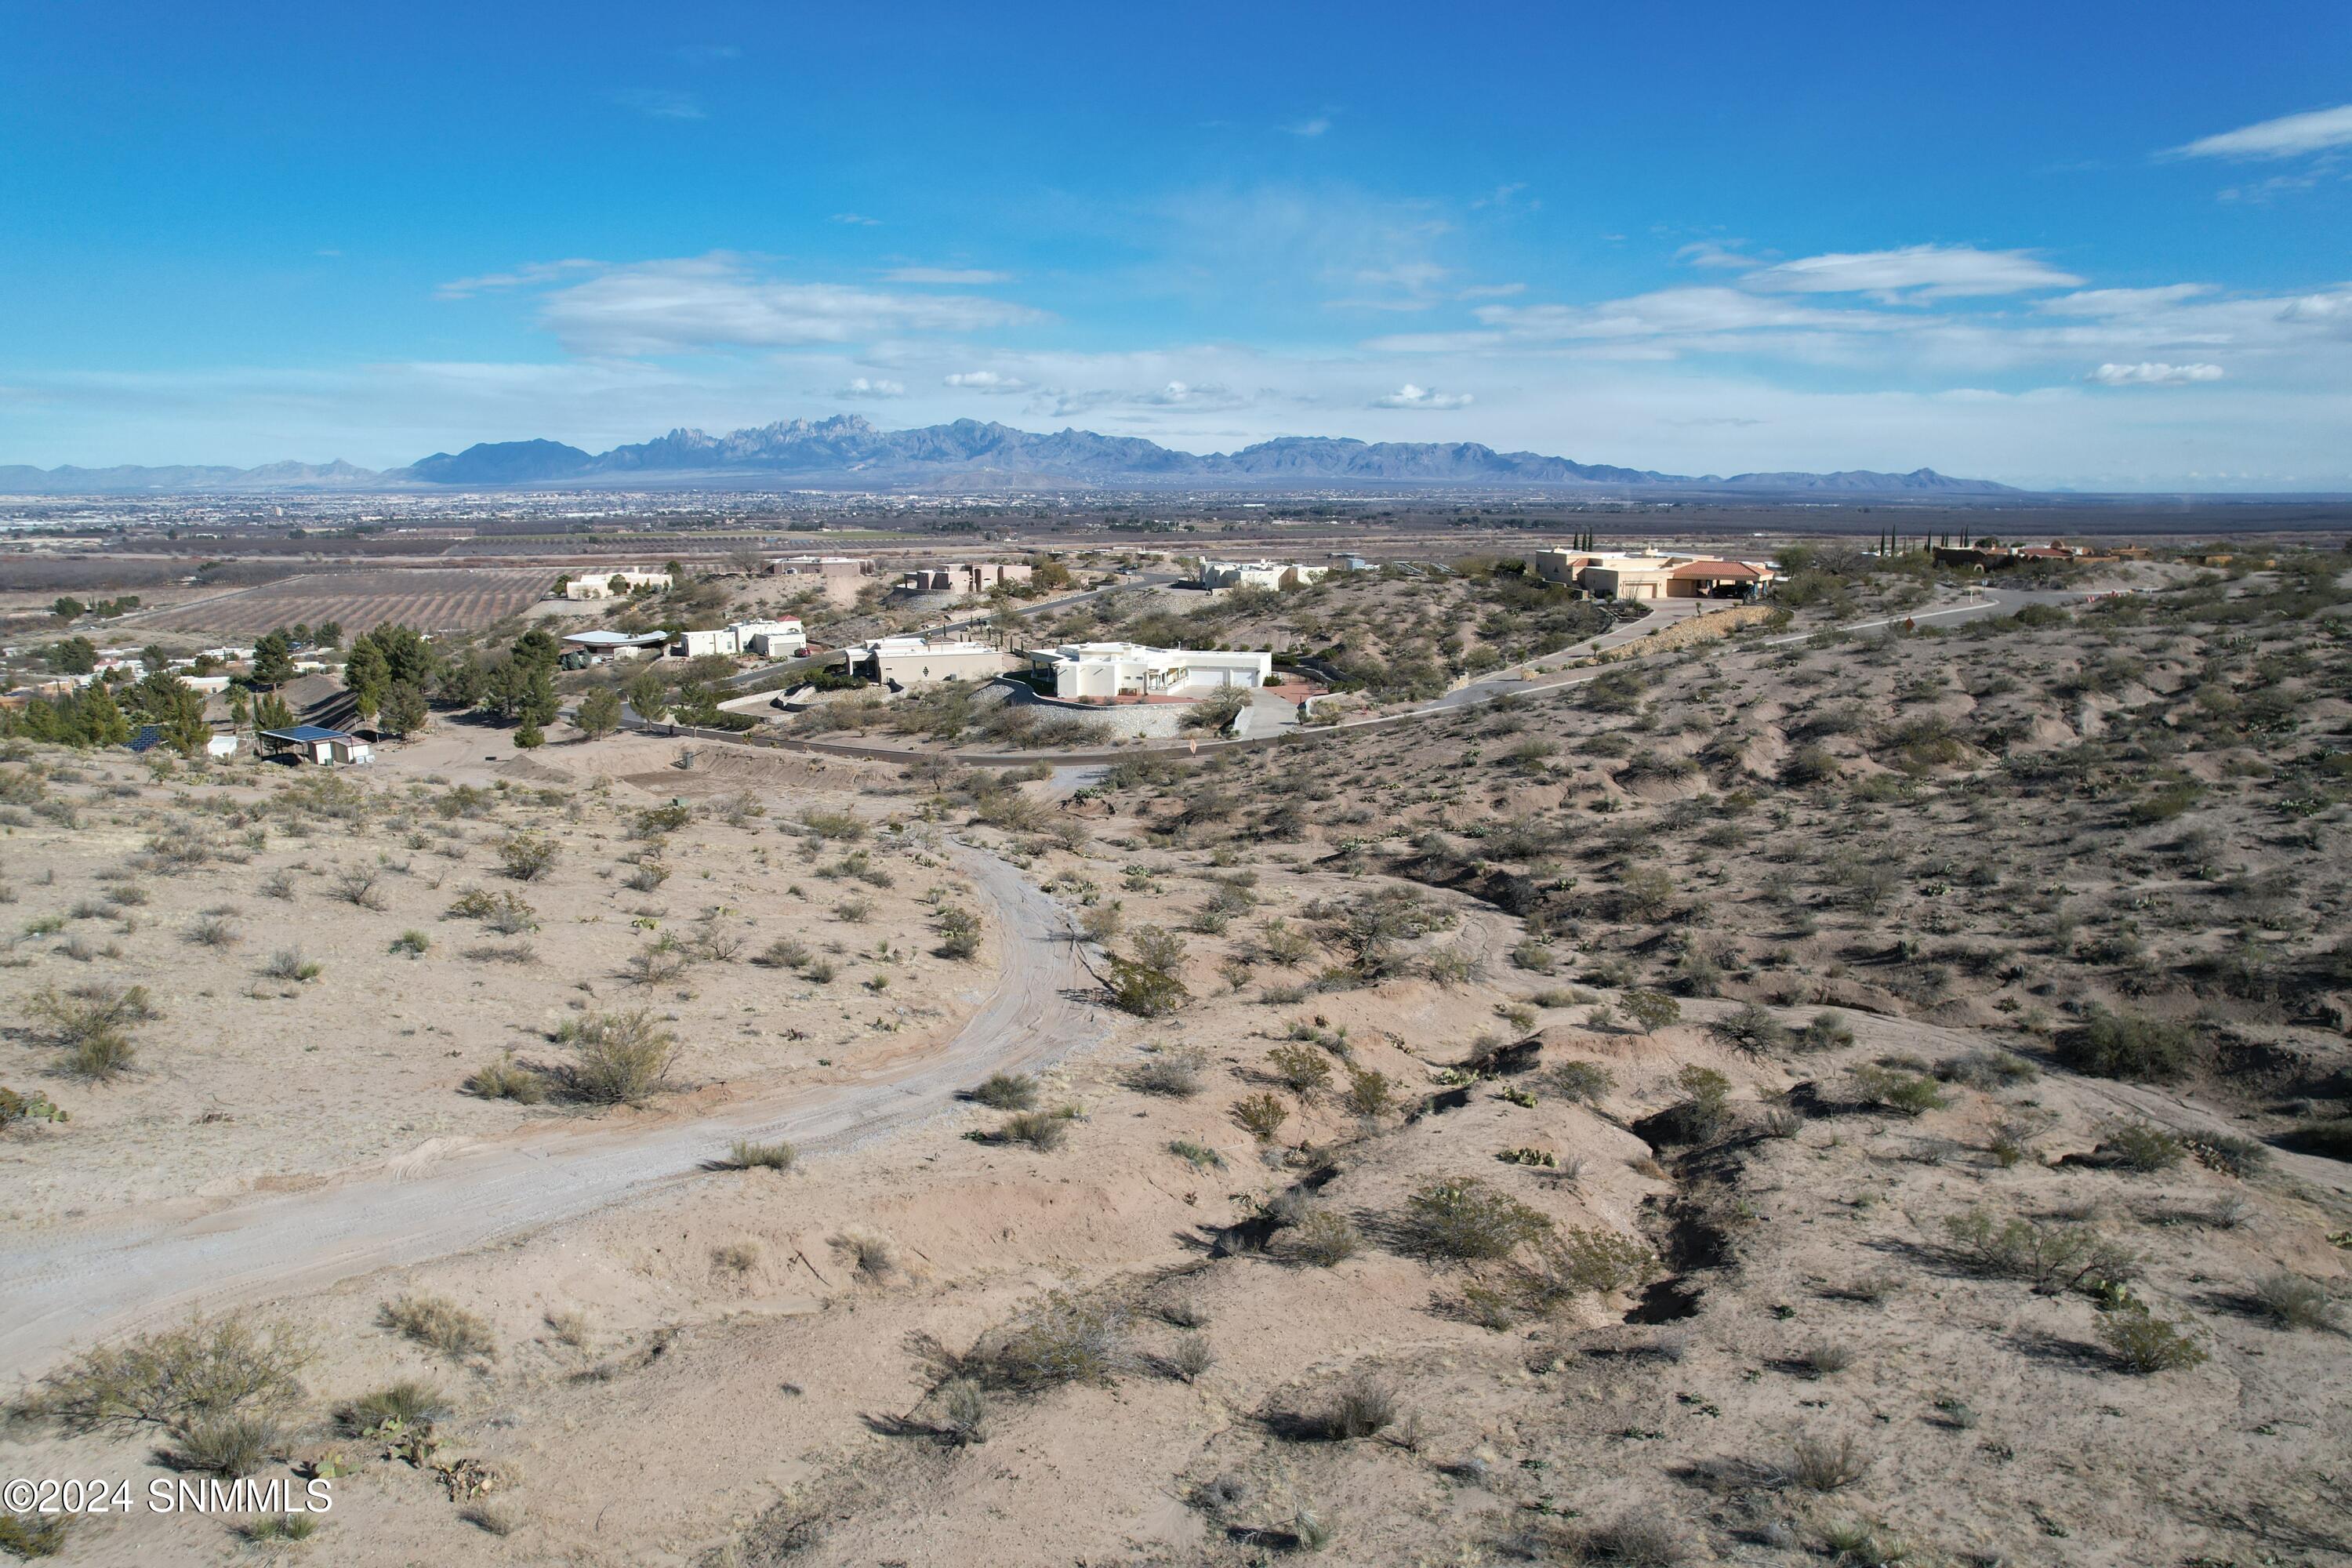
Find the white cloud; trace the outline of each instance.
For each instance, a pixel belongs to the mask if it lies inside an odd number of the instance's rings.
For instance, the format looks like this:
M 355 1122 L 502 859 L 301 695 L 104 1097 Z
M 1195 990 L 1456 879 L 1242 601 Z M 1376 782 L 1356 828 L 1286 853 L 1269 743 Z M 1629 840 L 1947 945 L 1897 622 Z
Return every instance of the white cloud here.
M 833 395 L 845 399 L 879 400 L 900 398 L 907 395 L 907 387 L 903 383 L 887 378 L 871 378 L 863 375 L 855 377 L 845 386 L 837 390 Z
M 1781 263 L 1746 274 L 1739 281 L 1745 287 L 1764 291 L 1813 293 L 1864 292 L 1932 300 L 2080 286 L 2083 279 L 2048 266 L 2024 250 L 1985 251 L 1968 247 L 1923 245 L 1874 252 L 1826 254 Z
M 1373 400 L 1370 406 L 1380 409 L 1439 410 L 1457 409 L 1470 405 L 1475 399 L 1468 394 L 1448 394 L 1407 382 L 1394 392 Z
M 849 226 L 878 226 L 881 220 L 854 212 L 843 212 L 832 215 L 827 221 Z
M 834 284 L 785 281 L 758 276 L 744 258 L 722 252 L 699 258 L 660 260 L 614 268 L 545 296 L 540 321 L 576 353 L 638 356 L 723 348 L 846 342 L 885 332 L 962 332 L 1041 321 L 1043 314 L 1021 305 L 970 295 L 895 293 Z
M 1917 324 L 1919 317 L 1850 309 L 1829 309 L 1764 298 L 1727 287 L 1696 287 L 1662 290 L 1587 307 L 1548 304 L 1479 307 L 1473 313 L 1484 325 L 1517 337 L 1541 340 L 1654 338 L 1795 329 L 1866 331 L 1903 331 Z M 1399 339 L 1381 340 L 1389 346 L 1403 346 Z
M 436 298 L 446 300 L 464 299 L 483 292 L 533 286 L 552 282 L 579 272 L 602 269 L 608 264 L 586 258 L 568 258 L 551 262 L 529 264 L 509 271 L 455 279 L 436 287 Z
M 1325 116 L 1318 116 L 1285 125 L 1282 129 L 1292 135 L 1307 139 L 1318 138 L 1327 133 L 1331 128 L 1331 120 Z
M 2107 317 L 2136 316 L 2212 293 L 2214 286 L 2201 283 L 2186 283 L 2157 287 L 2105 289 L 2083 290 L 2035 302 L 2034 309 L 2044 313 L 2077 317 Z
M 906 284 L 929 285 L 986 286 L 1012 282 L 1012 274 L 999 271 L 925 267 L 900 267 L 883 273 L 884 281 Z
M 1759 267 L 1765 264 L 1738 252 L 1737 241 L 1729 247 L 1712 241 L 1698 241 L 1682 247 L 1675 252 L 1675 260 L 1697 268 L 1748 269 Z
M 992 395 L 1011 395 L 1031 390 L 1032 383 L 989 370 L 949 374 L 942 378 L 942 384 L 955 389 Z
M 631 89 L 613 94 L 614 103 L 649 118 L 676 121 L 699 121 L 707 118 L 706 112 L 692 94 L 660 89 Z
M 2199 139 L 2169 151 L 2169 156 L 2241 159 L 2288 158 L 2352 147 L 2352 103 L 2341 106 L 2285 116 Z
M 2139 385 L 2175 386 L 2221 380 L 2225 373 L 2221 365 L 2204 363 L 2177 363 L 2144 362 L 2137 363 L 2104 363 L 2087 374 L 2086 380 L 2107 386 L 2127 386 Z

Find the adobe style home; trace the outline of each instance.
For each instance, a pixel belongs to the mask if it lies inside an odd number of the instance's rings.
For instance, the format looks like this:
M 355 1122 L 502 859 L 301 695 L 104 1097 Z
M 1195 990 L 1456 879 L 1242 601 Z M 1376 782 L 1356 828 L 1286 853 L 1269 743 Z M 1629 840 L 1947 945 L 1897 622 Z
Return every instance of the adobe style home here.
M 1572 587 L 1599 599 L 1651 600 L 1675 598 L 1751 600 L 1762 597 L 1778 575 L 1769 563 L 1667 554 L 1655 552 L 1610 553 L 1553 549 L 1535 552 L 1526 559 L 1526 571 L 1546 583 Z

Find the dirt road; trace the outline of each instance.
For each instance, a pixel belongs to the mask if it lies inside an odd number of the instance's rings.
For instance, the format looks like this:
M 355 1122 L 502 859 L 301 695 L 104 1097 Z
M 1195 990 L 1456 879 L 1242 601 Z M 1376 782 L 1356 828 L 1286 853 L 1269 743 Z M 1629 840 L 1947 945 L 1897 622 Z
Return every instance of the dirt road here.
M 626 1119 L 538 1129 L 431 1161 L 410 1159 L 348 1174 L 329 1185 L 292 1195 L 247 1199 L 194 1218 L 0 1243 L 0 1372 L 37 1374 L 65 1351 L 200 1307 L 207 1310 L 323 1288 L 353 1276 L 467 1250 L 616 1204 L 692 1174 L 740 1138 L 791 1141 L 805 1156 L 860 1143 L 944 1110 L 956 1092 L 994 1070 L 1033 1069 L 1100 1037 L 1104 1016 L 1082 997 L 1093 988 L 1060 909 L 1001 860 L 974 849 L 956 850 L 999 918 L 995 988 L 978 1014 L 940 1050 L 868 1080 L 765 1096 L 693 1121 L 663 1124 Z

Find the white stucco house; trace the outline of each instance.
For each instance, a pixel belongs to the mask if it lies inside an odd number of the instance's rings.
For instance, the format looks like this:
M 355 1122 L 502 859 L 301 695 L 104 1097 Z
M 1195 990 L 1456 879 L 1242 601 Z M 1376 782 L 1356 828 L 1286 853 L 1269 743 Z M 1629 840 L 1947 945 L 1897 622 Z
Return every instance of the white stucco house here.
M 1186 699 L 1202 697 L 1226 687 L 1255 689 L 1272 677 L 1272 654 L 1247 650 L 1168 649 L 1125 642 L 1093 642 L 1064 645 L 1029 653 L 1033 669 L 1040 678 L 1050 678 L 1055 698 L 1073 701 L 1155 698 Z
M 956 680 L 988 680 L 1004 671 L 1006 658 L 994 647 L 970 640 L 933 642 L 920 636 L 883 637 L 845 649 L 848 672 L 901 689 Z
M 1202 587 L 1213 589 L 1244 586 L 1273 590 L 1303 585 L 1320 580 L 1332 569 L 1328 565 L 1310 565 L 1266 560 L 1246 561 L 1203 561 L 1200 563 L 1199 580 Z
M 675 658 L 750 654 L 765 658 L 794 658 L 806 649 L 808 640 L 801 622 L 795 618 L 744 621 L 714 630 L 682 632 L 671 641 L 667 653 Z

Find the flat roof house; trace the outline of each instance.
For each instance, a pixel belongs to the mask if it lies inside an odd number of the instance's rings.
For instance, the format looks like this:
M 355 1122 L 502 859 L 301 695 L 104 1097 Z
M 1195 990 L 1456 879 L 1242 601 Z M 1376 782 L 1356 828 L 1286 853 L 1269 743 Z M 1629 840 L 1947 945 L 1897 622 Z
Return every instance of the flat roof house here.
M 1769 563 L 1668 554 L 1656 552 L 1599 553 L 1553 549 L 1533 552 L 1525 561 L 1528 571 L 1543 582 L 1579 588 L 1597 598 L 1651 600 L 1669 598 L 1759 598 L 1776 577 Z
M 808 554 L 777 558 L 767 563 L 767 574 L 793 580 L 785 585 L 793 589 L 815 588 L 831 604 L 846 605 L 855 603 L 862 590 L 876 581 L 876 564 L 873 559 Z
M 807 637 L 798 618 L 743 621 L 716 630 L 683 632 L 670 641 L 667 652 L 673 658 L 751 654 L 766 658 L 793 658 L 806 649 Z
M 1068 702 L 1195 699 L 1229 686 L 1255 689 L 1272 676 L 1272 654 L 1247 650 L 1166 649 L 1126 642 L 1093 642 L 1064 645 L 1029 653 L 1033 669 L 1040 678 L 1051 678 L 1055 698 Z
M 1006 662 L 1003 654 L 986 645 L 971 641 L 932 642 L 921 637 L 894 637 L 881 638 L 845 649 L 848 672 L 899 689 L 966 679 L 988 680 L 1003 672 Z
M 1302 585 L 1322 579 L 1332 569 L 1328 565 L 1307 565 L 1266 560 L 1248 561 L 1204 561 L 1200 563 L 1199 581 L 1203 587 L 1211 589 L 1242 586 L 1276 590 Z
M 373 762 L 371 743 L 351 733 L 312 725 L 299 724 L 286 728 L 260 731 L 258 739 L 272 755 L 291 752 L 314 763 L 331 765 L 339 763 L 363 764 Z
M 922 593 L 948 592 L 978 595 L 999 584 L 1029 582 L 1034 568 L 1027 563 L 963 563 L 915 568 L 903 574 L 899 585 L 902 591 Z

